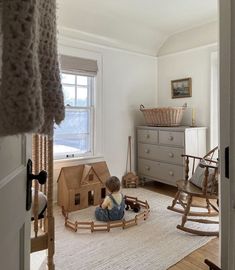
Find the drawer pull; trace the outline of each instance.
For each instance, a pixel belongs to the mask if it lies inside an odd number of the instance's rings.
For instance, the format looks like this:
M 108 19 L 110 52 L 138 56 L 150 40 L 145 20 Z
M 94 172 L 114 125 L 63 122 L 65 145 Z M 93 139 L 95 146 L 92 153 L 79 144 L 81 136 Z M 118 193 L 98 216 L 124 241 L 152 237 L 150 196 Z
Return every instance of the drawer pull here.
M 150 153 L 150 149 L 145 149 L 145 153 L 148 153 L 146 154 Z
M 149 166 L 145 166 L 145 170 L 148 171 L 150 171 L 150 167 Z
M 169 175 L 172 176 L 174 176 L 174 172 L 173 171 L 169 171 Z
M 174 137 L 173 136 L 169 136 L 168 139 L 168 140 L 173 141 Z
M 147 133 L 145 136 L 146 139 L 149 139 L 150 137 L 149 133 L 148 135 Z
M 169 155 L 169 157 L 173 158 L 174 156 L 175 155 L 171 152 L 167 155 Z

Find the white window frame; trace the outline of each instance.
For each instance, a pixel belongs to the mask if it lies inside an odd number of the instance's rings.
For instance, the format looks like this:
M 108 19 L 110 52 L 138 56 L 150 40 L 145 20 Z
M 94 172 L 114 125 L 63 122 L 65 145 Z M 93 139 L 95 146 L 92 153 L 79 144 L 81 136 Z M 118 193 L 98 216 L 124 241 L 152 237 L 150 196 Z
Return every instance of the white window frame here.
M 73 84 L 65 83 L 61 85 L 70 86 L 74 86 L 75 88 L 75 101 L 77 96 L 77 88 L 82 87 L 84 87 L 84 85 L 78 85 L 77 82 L 77 76 L 85 76 L 90 77 L 93 79 L 88 81 L 87 87 L 88 91 L 88 101 L 89 103 L 87 107 L 65 105 L 65 110 L 84 110 L 84 109 L 88 111 L 90 116 L 89 123 L 89 131 L 90 137 L 89 141 L 90 151 L 83 153 L 79 153 L 75 151 L 74 153 L 68 152 L 69 153 L 64 152 L 63 154 L 54 154 L 54 160 L 73 159 L 81 158 L 94 157 L 94 152 L 95 152 L 94 148 L 95 120 L 95 93 L 96 77 L 95 75 L 87 74 L 77 71 L 78 72 L 73 72 L 65 70 L 61 70 L 61 73 L 75 75 L 75 83 Z
M 75 39 L 68 39 L 60 35 L 59 34 L 58 46 L 59 54 L 89 59 L 97 61 L 98 70 L 96 76 L 94 88 L 94 134 L 93 138 L 94 142 L 94 156 L 89 156 L 81 157 L 77 158 L 54 160 L 54 165 L 55 175 L 60 172 L 61 167 L 70 166 L 75 166 L 79 164 L 89 163 L 96 162 L 104 160 L 104 133 L 104 123 L 103 119 L 104 115 L 103 102 L 103 57 L 102 53 L 97 51 L 85 49 L 80 46 Z

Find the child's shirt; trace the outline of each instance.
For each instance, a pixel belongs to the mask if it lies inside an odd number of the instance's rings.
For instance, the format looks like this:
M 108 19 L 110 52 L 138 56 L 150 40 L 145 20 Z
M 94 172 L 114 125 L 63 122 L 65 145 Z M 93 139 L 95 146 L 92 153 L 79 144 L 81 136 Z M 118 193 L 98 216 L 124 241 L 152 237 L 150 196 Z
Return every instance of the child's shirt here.
M 109 195 L 107 195 L 104 200 L 101 206 L 104 209 L 108 208 L 110 210 L 112 209 L 114 205 L 113 206 L 113 202 Z M 114 192 L 116 193 L 112 193 L 112 195 L 117 204 L 120 205 L 122 201 L 123 197 L 121 193 L 119 192 Z

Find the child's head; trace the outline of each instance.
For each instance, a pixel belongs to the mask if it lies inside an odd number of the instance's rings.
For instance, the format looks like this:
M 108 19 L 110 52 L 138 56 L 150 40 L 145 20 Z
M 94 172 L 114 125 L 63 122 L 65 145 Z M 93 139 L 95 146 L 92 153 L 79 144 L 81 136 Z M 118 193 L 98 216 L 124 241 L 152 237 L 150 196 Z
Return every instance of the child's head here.
M 120 189 L 120 181 L 116 176 L 112 176 L 107 179 L 105 184 L 107 188 L 111 193 L 114 192 L 118 192 Z

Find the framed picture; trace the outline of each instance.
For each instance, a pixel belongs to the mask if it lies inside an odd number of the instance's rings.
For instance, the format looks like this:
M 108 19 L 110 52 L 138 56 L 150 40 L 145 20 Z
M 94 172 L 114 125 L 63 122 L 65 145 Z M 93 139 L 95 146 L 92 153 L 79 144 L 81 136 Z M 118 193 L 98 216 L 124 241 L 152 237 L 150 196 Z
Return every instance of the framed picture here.
M 190 78 L 183 78 L 185 79 L 173 80 L 171 81 L 172 97 L 173 98 L 182 98 L 191 97 L 192 95 L 192 79 Z

